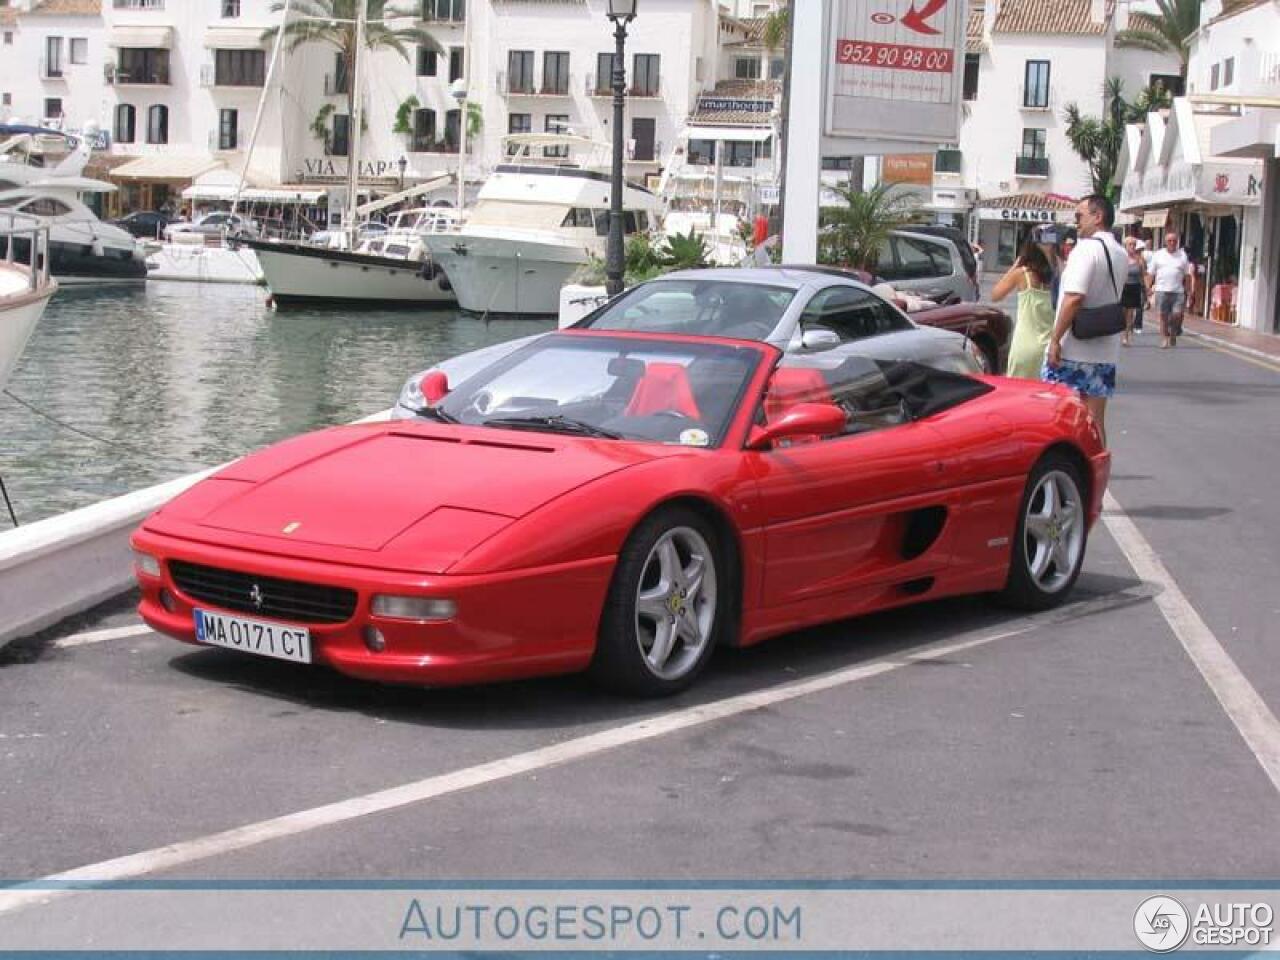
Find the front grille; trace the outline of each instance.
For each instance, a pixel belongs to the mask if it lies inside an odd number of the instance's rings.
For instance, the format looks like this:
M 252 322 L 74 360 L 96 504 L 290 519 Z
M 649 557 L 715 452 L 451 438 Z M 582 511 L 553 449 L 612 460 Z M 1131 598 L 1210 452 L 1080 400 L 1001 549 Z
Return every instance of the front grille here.
M 353 590 L 250 574 L 172 560 L 169 569 L 175 584 L 183 593 L 196 600 L 239 612 L 301 623 L 332 624 L 346 622 L 354 615 L 358 594 Z

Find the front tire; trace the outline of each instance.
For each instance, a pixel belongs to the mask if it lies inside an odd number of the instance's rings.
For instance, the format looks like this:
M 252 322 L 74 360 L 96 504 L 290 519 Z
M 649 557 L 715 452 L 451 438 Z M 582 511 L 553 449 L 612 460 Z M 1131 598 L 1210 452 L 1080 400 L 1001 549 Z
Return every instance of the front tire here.
M 656 511 L 637 526 L 621 550 L 603 614 L 591 671 L 602 683 L 621 692 L 648 697 L 668 696 L 688 688 L 707 665 L 723 625 L 729 583 L 717 532 L 697 513 L 681 506 Z
M 1010 568 L 1005 587 L 998 597 L 1005 604 L 1023 610 L 1044 610 L 1060 604 L 1070 592 L 1081 571 L 1087 540 L 1085 490 L 1079 467 L 1071 458 L 1060 453 L 1050 453 L 1039 460 L 1029 475 L 1019 509 L 1019 518 L 1011 552 Z

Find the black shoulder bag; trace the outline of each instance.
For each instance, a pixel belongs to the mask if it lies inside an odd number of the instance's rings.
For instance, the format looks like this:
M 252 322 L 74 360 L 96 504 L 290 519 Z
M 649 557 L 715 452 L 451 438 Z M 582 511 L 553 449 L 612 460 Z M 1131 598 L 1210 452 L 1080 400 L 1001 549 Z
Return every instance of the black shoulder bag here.
M 1120 302 L 1120 292 L 1117 284 L 1110 254 L 1103 240 L 1095 237 L 1102 246 L 1107 269 L 1116 298 L 1114 303 L 1089 308 L 1081 307 L 1073 319 L 1071 329 L 1072 335 L 1079 340 L 1086 340 L 1119 334 L 1125 330 L 1124 310 Z

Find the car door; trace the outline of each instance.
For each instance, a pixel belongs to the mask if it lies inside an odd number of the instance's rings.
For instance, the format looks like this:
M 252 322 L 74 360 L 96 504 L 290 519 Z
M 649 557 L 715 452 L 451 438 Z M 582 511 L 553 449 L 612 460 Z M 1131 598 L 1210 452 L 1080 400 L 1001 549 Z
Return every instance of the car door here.
M 760 412 L 766 423 L 797 402 L 838 402 L 845 411 L 848 432 L 832 438 L 805 438 L 751 454 L 748 460 L 757 483 L 760 524 L 764 531 L 766 561 L 761 592 L 763 607 L 795 606 L 801 621 L 807 607 L 811 613 L 853 610 L 870 596 L 922 577 L 946 565 L 946 558 L 927 550 L 908 549 L 908 539 L 938 513 L 932 497 L 943 485 L 938 434 L 926 422 L 912 422 L 894 402 L 885 372 L 891 364 L 852 355 L 834 367 L 825 353 L 814 357 L 787 357 L 775 372 Z

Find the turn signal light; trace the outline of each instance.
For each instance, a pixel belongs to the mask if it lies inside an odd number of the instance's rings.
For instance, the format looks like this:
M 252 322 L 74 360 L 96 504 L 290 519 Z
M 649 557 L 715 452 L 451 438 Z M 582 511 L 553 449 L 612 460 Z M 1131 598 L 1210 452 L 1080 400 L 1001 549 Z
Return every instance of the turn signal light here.
M 141 573 L 153 577 L 161 577 L 161 572 L 160 561 L 154 556 L 135 550 L 134 554 L 136 569 Z
M 452 619 L 457 613 L 456 603 L 451 600 L 436 598 L 384 595 L 374 595 L 371 606 L 373 615 L 387 618 L 418 621 L 440 621 Z

